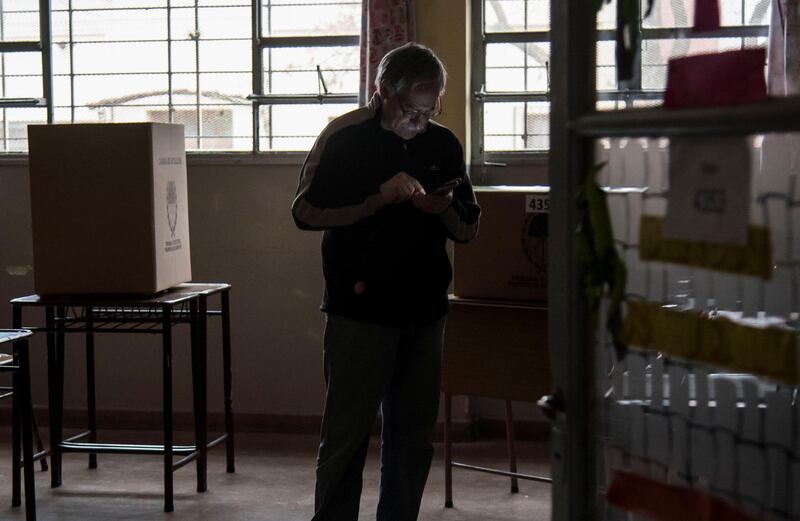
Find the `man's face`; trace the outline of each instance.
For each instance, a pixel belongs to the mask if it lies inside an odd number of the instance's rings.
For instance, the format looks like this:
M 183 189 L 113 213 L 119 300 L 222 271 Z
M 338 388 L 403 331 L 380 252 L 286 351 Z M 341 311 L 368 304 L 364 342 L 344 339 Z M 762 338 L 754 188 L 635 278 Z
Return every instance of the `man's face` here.
M 388 92 L 383 89 L 381 93 L 383 101 L 381 111 L 381 123 L 384 128 L 393 132 L 404 140 L 410 140 L 424 131 L 430 118 L 438 114 L 439 102 L 439 86 L 433 83 L 415 83 L 409 88 L 397 93 Z

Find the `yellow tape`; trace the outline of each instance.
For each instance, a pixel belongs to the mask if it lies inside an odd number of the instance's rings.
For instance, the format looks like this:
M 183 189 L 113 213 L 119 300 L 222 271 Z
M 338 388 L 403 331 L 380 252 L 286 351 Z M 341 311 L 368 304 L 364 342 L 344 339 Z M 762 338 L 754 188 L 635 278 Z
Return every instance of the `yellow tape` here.
M 662 233 L 663 219 L 659 217 L 643 215 L 641 219 L 640 234 L 640 257 L 642 261 L 657 261 L 681 264 L 738 274 L 756 276 L 767 280 L 771 278 L 773 269 L 772 260 L 772 253 L 769 230 L 765 227 L 750 225 L 748 229 L 747 245 L 742 246 L 680 240 L 665 239 Z
M 632 348 L 640 348 L 659 352 L 680 358 L 776 379 L 792 384 L 800 383 L 797 336 L 795 331 L 778 327 L 757 328 L 736 323 L 721 317 L 709 318 L 696 311 L 679 311 L 663 307 L 658 303 L 629 301 L 627 305 L 627 315 L 621 331 L 621 339 Z

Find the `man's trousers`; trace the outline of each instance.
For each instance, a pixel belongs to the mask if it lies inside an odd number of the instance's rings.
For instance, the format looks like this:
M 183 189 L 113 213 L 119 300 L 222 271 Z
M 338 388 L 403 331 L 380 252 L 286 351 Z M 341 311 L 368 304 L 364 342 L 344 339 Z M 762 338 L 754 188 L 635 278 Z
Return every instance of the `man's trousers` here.
M 315 515 L 312 521 L 356 521 L 358 517 L 363 471 L 371 432 L 379 405 L 382 415 L 381 478 L 377 521 L 416 521 L 433 454 L 431 439 L 438 413 L 441 355 L 445 318 L 426 326 L 395 327 L 361 322 L 328 314 L 324 342 L 324 367 L 327 392 L 316 471 Z

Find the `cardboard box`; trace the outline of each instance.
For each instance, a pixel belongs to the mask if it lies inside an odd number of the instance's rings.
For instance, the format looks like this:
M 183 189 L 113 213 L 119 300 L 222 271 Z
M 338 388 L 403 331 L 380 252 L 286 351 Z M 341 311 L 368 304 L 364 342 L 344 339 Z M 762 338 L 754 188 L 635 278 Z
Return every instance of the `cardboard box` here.
M 452 395 L 467 395 L 519 401 L 532 402 L 551 391 L 550 353 L 548 347 L 547 307 L 528 304 L 511 304 L 450 297 L 451 306 L 446 325 L 442 371 L 442 391 Z
M 543 186 L 512 187 L 507 186 L 475 187 L 476 199 L 482 210 L 479 233 L 470 243 L 454 245 L 454 276 L 453 293 L 459 297 L 485 299 L 529 301 L 545 301 L 547 297 L 547 222 L 549 211 L 549 187 Z
M 187 184 L 183 126 L 174 124 L 132 123 L 113 124 L 32 125 L 28 127 L 34 262 L 34 286 L 37 294 L 152 294 L 191 279 Z

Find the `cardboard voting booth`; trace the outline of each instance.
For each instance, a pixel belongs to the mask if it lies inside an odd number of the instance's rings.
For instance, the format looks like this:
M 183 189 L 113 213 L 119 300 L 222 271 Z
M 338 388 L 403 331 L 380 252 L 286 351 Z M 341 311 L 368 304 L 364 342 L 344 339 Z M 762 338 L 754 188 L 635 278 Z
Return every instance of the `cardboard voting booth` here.
M 90 124 L 32 125 L 28 127 L 34 262 L 34 284 L 37 294 L 152 294 L 191 279 L 188 199 L 183 125 L 174 124 L 142 123 Z

